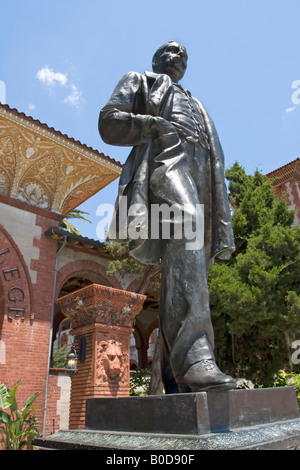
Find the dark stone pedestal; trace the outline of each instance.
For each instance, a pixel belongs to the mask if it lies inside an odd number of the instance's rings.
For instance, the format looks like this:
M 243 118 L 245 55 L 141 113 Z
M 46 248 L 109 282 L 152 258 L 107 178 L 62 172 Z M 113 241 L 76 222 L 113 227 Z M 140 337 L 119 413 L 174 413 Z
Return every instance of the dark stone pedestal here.
M 86 411 L 86 428 L 82 430 L 60 431 L 47 438 L 36 439 L 34 444 L 43 448 L 72 449 L 159 450 L 170 450 L 249 449 L 283 449 L 300 447 L 300 415 L 294 387 L 278 387 L 278 388 L 243 390 L 233 390 L 225 392 L 205 392 L 156 396 L 109 398 L 92 398 L 87 400 Z
M 117 431 L 147 433 L 196 435 L 206 434 L 212 432 L 222 432 L 232 430 L 240 427 L 257 425 L 292 419 L 299 418 L 299 410 L 294 389 L 293 387 L 282 387 L 278 388 L 243 390 L 235 390 L 220 392 L 206 392 L 157 396 L 114 398 L 95 398 L 87 400 L 86 419 L 86 429 L 109 431 Z

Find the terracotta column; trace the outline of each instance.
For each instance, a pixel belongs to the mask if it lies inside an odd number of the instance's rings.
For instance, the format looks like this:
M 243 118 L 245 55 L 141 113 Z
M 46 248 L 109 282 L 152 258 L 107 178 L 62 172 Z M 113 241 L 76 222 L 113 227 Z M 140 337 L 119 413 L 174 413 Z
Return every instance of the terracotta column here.
M 137 346 L 136 348 L 138 352 L 138 360 L 139 368 L 143 369 L 148 367 L 148 349 L 149 345 L 146 346 L 144 345 L 140 346 Z
M 139 313 L 147 296 L 94 284 L 58 299 L 59 304 L 63 314 L 71 320 L 72 328 L 71 334 L 73 335 L 78 356 L 78 371 L 72 380 L 69 429 L 85 428 L 85 410 L 87 398 L 106 396 L 129 396 L 130 364 L 130 351 L 129 338 L 133 330 L 132 325 L 134 317 Z

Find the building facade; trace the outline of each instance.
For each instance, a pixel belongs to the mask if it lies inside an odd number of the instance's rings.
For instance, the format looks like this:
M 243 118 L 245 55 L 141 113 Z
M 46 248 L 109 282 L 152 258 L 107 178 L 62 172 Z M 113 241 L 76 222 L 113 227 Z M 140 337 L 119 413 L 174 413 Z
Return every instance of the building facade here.
M 64 254 L 59 255 L 62 247 L 61 239 L 51 235 L 65 215 L 119 176 L 122 165 L 108 157 L 81 144 L 5 105 L 0 105 L 0 311 L 0 382 L 10 387 L 21 380 L 17 400 L 22 403 L 35 392 L 39 392 L 37 415 L 41 429 L 48 433 L 53 430 L 53 419 L 48 415 L 49 421 L 45 420 L 45 409 L 50 401 L 49 394 L 51 378 L 48 370 L 51 364 L 52 336 L 57 307 L 56 300 L 62 288 L 70 288 L 70 278 L 82 276 L 90 281 L 115 286 L 114 280 L 105 281 L 105 258 L 89 251 L 83 245 L 80 254 L 68 246 L 68 239 L 64 245 Z
M 267 176 L 271 181 L 274 189 L 275 195 L 279 198 L 283 195 L 285 195 L 287 199 L 288 205 L 290 209 L 295 211 L 294 225 L 300 225 L 300 158 L 296 158 L 296 159 L 285 165 L 271 172 Z

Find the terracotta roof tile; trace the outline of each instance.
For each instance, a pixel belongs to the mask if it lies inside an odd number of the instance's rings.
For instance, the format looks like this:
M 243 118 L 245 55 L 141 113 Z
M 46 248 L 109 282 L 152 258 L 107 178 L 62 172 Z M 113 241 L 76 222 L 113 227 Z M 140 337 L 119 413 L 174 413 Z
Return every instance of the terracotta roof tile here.
M 59 227 L 54 226 L 47 229 L 44 233 L 45 236 L 49 238 L 53 238 L 62 242 L 66 236 L 69 246 L 79 246 L 103 253 L 109 254 L 108 250 L 105 247 L 105 243 L 98 240 L 96 240 L 80 235 L 75 234 L 68 231 L 64 229 Z
M 268 177 L 272 175 L 289 169 L 294 170 L 296 167 L 297 163 L 300 163 L 300 158 L 296 158 L 296 159 L 274 170 L 266 175 Z
M 274 170 L 266 175 L 268 178 L 273 179 L 273 186 L 277 186 L 291 179 L 292 178 L 298 180 L 299 180 L 300 176 L 300 158 L 296 158 L 296 159 Z

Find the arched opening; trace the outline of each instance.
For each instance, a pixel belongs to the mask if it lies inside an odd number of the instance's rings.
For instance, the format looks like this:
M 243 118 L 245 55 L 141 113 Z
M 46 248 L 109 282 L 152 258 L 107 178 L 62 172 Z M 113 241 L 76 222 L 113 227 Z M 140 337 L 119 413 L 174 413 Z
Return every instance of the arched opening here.
M 136 346 L 136 339 L 134 333 L 131 333 L 130 338 L 130 370 L 135 370 L 139 368 L 138 352 Z
M 157 338 L 159 334 L 159 328 L 157 327 L 150 332 L 148 343 L 148 352 L 147 350 L 148 363 L 149 365 L 152 364 L 152 363 L 154 356 Z
M 144 335 L 139 329 L 137 325 L 134 331 L 130 337 L 130 367 L 132 370 L 137 369 L 142 369 L 151 366 L 154 356 L 157 338 L 159 334 L 159 328 L 155 325 L 153 329 L 151 330 L 149 335 Z
M 59 292 L 58 296 L 59 298 L 72 293 L 96 282 L 95 280 L 90 277 L 89 278 L 76 275 L 78 276 L 73 276 L 66 280 L 62 286 Z M 102 285 L 109 286 L 109 284 L 101 275 L 101 282 L 97 282 Z

